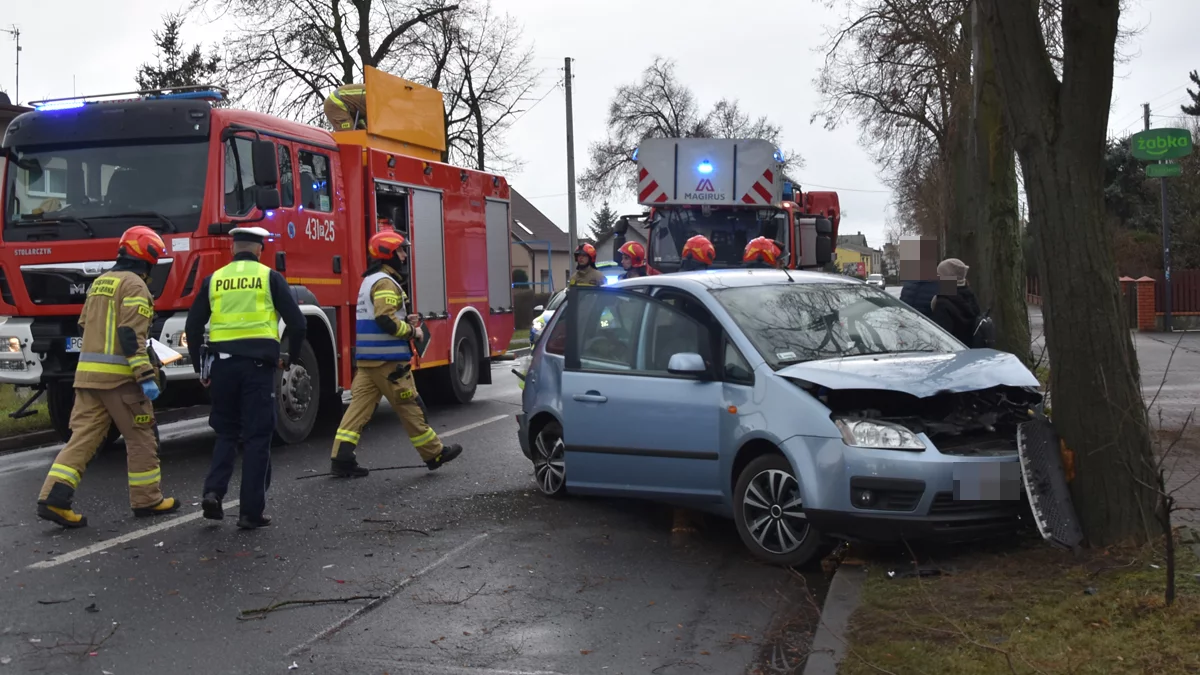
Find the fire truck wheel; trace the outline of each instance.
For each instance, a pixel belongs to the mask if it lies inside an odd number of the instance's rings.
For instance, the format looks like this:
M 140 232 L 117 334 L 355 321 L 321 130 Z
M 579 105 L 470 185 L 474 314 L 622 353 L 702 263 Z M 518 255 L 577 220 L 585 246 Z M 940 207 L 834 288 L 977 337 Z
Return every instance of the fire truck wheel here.
M 48 411 L 52 427 L 64 443 L 70 440 L 71 432 L 69 425 L 69 421 L 74 402 L 74 390 L 72 381 L 48 384 L 46 394 Z M 117 444 L 120 435 L 115 426 L 110 425 L 109 431 L 98 452 L 103 452 L 110 449 Z
M 473 398 L 478 384 L 480 363 L 479 358 L 479 338 L 474 327 L 470 325 L 466 325 L 460 330 L 454 347 L 453 362 L 447 370 L 449 389 L 449 397 L 451 403 L 469 403 Z
M 292 356 L 288 368 L 279 372 L 277 383 L 277 419 L 275 432 L 276 442 L 283 444 L 290 444 L 302 442 L 310 435 L 319 414 L 321 399 L 321 385 L 319 367 L 314 350 L 306 339 L 303 343 L 299 357 Z

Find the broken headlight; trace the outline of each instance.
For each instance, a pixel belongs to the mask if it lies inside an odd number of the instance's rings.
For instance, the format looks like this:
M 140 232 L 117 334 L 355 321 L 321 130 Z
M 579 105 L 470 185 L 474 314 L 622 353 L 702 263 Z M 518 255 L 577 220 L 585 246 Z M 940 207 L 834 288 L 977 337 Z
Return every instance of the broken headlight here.
M 890 423 L 848 418 L 840 418 L 834 420 L 842 435 L 844 441 L 847 445 L 855 447 L 879 449 L 909 450 L 920 451 L 926 448 L 925 444 L 910 430 L 899 425 Z

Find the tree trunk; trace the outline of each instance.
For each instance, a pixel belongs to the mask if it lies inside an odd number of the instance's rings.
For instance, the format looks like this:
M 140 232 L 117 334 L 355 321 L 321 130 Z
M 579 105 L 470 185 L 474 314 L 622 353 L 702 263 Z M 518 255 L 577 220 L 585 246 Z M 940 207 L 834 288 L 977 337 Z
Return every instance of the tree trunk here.
M 1063 0 L 1062 16 L 1064 47 L 1063 81 L 1059 82 L 1047 53 L 1034 0 L 981 0 L 986 30 L 993 43 L 996 72 L 1024 172 L 1033 233 L 1045 254 L 1040 265 L 1046 306 L 1047 344 L 1053 364 L 1051 371 L 1055 427 L 1075 456 L 1076 476 L 1070 488 L 1086 536 L 1093 546 L 1146 542 L 1152 534 L 1157 506 L 1153 455 L 1129 332 L 1121 320 L 1120 298 L 1110 232 L 1104 225 L 1103 179 L 1104 158 L 1120 0 Z
M 1004 115 L 991 45 L 987 35 L 979 34 L 978 69 L 976 69 L 974 142 L 982 205 L 977 233 L 978 274 L 971 277 L 978 282 L 976 289 L 983 310 L 990 310 L 997 327 L 997 349 L 1014 354 L 1028 365 L 1032 365 L 1028 310 L 1024 291 L 1025 271 L 1021 229 L 1019 219 L 1015 156 L 1010 129 Z

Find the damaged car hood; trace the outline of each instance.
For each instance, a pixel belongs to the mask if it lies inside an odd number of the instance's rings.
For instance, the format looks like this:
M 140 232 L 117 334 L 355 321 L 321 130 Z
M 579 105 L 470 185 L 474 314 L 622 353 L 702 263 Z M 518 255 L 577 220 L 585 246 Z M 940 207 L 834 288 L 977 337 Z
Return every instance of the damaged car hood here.
M 1015 355 L 990 349 L 972 349 L 951 353 L 905 353 L 869 355 L 811 361 L 784 367 L 776 373 L 786 378 L 810 383 L 831 389 L 871 389 L 903 392 L 922 398 L 942 393 L 957 393 L 987 389 L 1000 386 L 1023 387 L 1039 387 L 1039 381 Z

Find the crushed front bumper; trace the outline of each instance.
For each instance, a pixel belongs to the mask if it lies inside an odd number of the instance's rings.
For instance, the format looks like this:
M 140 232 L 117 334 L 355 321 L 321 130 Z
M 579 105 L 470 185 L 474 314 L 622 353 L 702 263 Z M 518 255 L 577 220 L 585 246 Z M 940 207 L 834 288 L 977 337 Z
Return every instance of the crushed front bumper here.
M 0 383 L 19 385 L 36 385 L 40 383 L 43 375 L 42 359 L 33 349 L 33 333 L 32 329 L 33 319 L 25 317 L 0 317 L 0 351 L 0 379 Z

